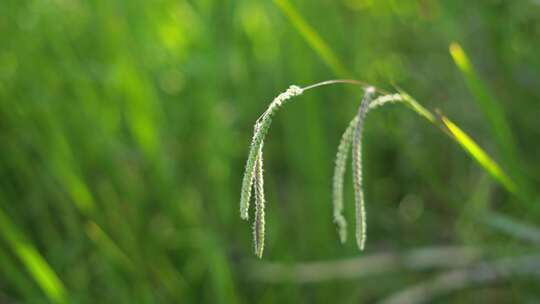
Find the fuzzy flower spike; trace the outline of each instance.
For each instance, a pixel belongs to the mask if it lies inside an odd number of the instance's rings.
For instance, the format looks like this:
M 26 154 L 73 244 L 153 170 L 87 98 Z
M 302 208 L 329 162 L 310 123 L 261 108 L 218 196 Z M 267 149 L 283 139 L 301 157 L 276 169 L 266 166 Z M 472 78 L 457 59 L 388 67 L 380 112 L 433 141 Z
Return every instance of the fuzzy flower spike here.
M 255 214 L 253 226 L 254 251 L 257 257 L 261 258 L 263 254 L 265 233 L 265 204 L 263 170 L 263 150 L 264 140 L 270 126 L 272 118 L 280 107 L 293 97 L 300 95 L 307 90 L 321 86 L 339 83 L 362 84 L 361 82 L 353 80 L 329 80 L 301 88 L 295 85 L 290 86 L 286 91 L 278 95 L 270 104 L 266 111 L 256 121 L 242 183 L 240 206 L 240 217 L 247 221 L 249 217 L 249 204 L 253 191 L 255 198 Z M 365 211 L 362 192 L 360 143 L 364 117 L 370 108 L 370 103 L 375 93 L 374 87 L 368 87 L 357 115 L 350 124 L 342 138 L 339 148 L 334 176 L 334 190 L 333 194 L 334 210 L 334 219 L 339 229 L 340 239 L 343 243 L 346 238 L 346 221 L 342 214 L 343 208 L 343 179 L 347 154 L 352 144 L 353 158 L 353 178 L 355 186 L 355 195 L 357 210 L 357 238 L 358 246 L 363 249 L 365 238 Z M 388 101 L 386 99 L 379 101 L 379 105 Z

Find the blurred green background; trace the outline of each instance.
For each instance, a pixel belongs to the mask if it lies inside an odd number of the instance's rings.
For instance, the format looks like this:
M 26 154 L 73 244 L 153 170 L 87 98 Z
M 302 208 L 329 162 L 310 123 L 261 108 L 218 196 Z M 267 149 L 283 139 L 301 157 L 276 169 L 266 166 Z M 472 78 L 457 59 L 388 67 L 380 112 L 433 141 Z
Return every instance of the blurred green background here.
M 450 264 L 442 269 L 419 269 L 405 260 L 398 269 L 360 276 L 324 278 L 324 270 L 316 270 L 310 283 L 270 272 L 265 266 L 285 265 L 284 271 L 293 271 L 298 263 L 338 263 L 388 254 L 400 256 L 419 249 L 454 246 L 478 249 L 484 261 L 540 254 L 536 224 L 540 224 L 540 140 L 540 1 L 438 1 L 344 0 L 210 1 L 161 0 L 157 1 L 1 0 L 0 13 L 0 303 L 372 303 L 458 267 L 474 269 L 473 265 L 452 265 L 451 256 L 429 254 L 435 264 Z M 429 109 L 440 109 L 475 140 L 504 168 L 518 185 L 514 195 L 504 189 L 442 132 L 402 106 L 388 106 L 369 115 L 364 136 L 364 174 L 368 221 L 367 251 L 359 253 L 352 240 L 341 246 L 332 220 L 331 187 L 334 158 L 341 133 L 355 114 L 363 92 L 357 87 L 339 85 L 308 91 L 279 111 L 265 144 L 267 199 L 267 240 L 263 260 L 254 259 L 250 224 L 239 219 L 240 186 L 253 124 L 272 99 L 292 84 L 303 85 L 340 77 L 353 77 L 393 91 L 392 83 L 406 90 Z M 436 298 L 441 304 L 486 301 L 493 303 L 531 303 L 540 301 L 538 278 L 522 277 L 519 271 L 501 281 L 462 289 Z M 461 44 L 475 70 L 459 69 L 448 50 L 453 40 Z M 346 186 L 346 217 L 353 224 L 352 187 L 348 176 Z

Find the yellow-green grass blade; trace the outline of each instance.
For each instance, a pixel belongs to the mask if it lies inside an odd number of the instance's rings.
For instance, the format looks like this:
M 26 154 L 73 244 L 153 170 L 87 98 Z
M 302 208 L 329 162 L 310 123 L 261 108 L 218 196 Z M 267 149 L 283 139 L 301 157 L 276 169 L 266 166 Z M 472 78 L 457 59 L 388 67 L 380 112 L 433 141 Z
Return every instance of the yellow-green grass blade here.
M 39 297 L 43 297 L 41 291 L 37 289 L 35 285 L 31 280 L 31 278 L 27 277 L 23 271 L 22 273 L 14 255 L 8 254 L 6 250 L 0 245 L 0 275 L 4 278 L 3 284 L 3 288 L 13 288 L 22 299 L 30 299 Z
M 468 87 L 471 91 L 475 100 L 486 117 L 490 131 L 495 141 L 502 158 L 502 164 L 509 170 L 509 174 L 516 182 L 520 189 L 519 196 L 525 199 L 530 196 L 531 188 L 523 174 L 521 162 L 516 149 L 515 141 L 512 134 L 510 126 L 505 116 L 502 104 L 491 92 L 488 86 L 479 76 L 466 53 L 459 43 L 454 42 L 450 44 L 449 51 L 456 65 L 463 76 Z
M 439 120 L 428 110 L 408 94 L 402 90 L 398 89 L 406 105 L 416 113 L 444 131 L 449 136 L 457 142 L 476 162 L 508 191 L 517 195 L 517 188 L 514 182 L 492 158 L 468 135 L 464 131 L 442 114 L 439 114 L 440 118 Z
M 317 33 L 305 20 L 288 0 L 274 0 L 274 2 L 285 14 L 299 33 L 331 69 L 338 75 L 350 75 L 336 55 Z M 442 129 L 468 152 L 475 161 L 506 189 L 511 192 L 519 196 L 516 185 L 512 180 L 491 157 L 478 146 L 467 134 L 445 117 L 446 122 L 450 125 L 445 125 Z M 470 78 L 468 82 L 470 86 L 475 88 L 478 96 L 482 96 L 486 108 L 488 108 L 489 103 L 488 99 L 495 100 L 489 96 L 489 92 L 483 85 L 479 79 L 475 74 L 465 54 L 456 43 L 457 47 L 451 47 L 452 54 L 458 65 L 463 71 L 467 71 Z M 441 128 L 441 124 L 432 113 L 404 91 L 398 89 L 404 99 L 404 103 L 416 113 L 436 126 Z M 510 131 L 498 104 L 496 109 L 487 114 L 493 126 L 496 126 L 503 131 L 500 142 L 511 143 L 512 139 L 510 133 Z M 513 150 L 514 145 L 504 144 L 501 146 L 510 146 L 510 150 L 507 154 L 514 155 Z
M 431 123 L 436 124 L 436 119 L 434 115 L 408 94 L 402 90 L 401 89 L 397 89 L 402 97 L 406 105 L 415 112 L 419 115 L 427 120 Z
M 0 209 L 0 234 L 11 247 L 17 257 L 26 268 L 32 277 L 40 287 L 51 302 L 56 303 L 68 303 L 68 298 L 66 290 L 63 284 L 54 271 L 36 249 L 24 236 L 11 221 L 7 215 Z
M 441 114 L 441 120 L 443 124 L 447 129 L 450 136 L 476 161 L 493 177 L 509 191 L 515 194 L 516 190 L 516 187 L 514 183 L 491 157 L 469 136 L 445 116 Z
M 288 0 L 274 0 L 274 2 L 278 7 L 287 17 L 294 27 L 314 51 L 319 55 L 326 65 L 330 67 L 334 73 L 340 77 L 344 77 L 348 78 L 351 74 L 345 67 L 338 57 L 322 38 L 314 29 L 302 16 Z

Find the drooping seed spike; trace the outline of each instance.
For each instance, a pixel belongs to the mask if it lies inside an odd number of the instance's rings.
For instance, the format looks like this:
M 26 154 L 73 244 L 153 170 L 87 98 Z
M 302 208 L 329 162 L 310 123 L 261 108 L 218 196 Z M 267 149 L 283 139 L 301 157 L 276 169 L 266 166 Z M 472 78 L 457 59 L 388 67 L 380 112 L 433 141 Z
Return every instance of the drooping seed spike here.
M 264 248 L 265 236 L 265 201 L 264 190 L 263 167 L 263 161 L 262 144 L 257 156 L 256 165 L 255 179 L 254 183 L 255 203 L 255 215 L 253 227 L 254 247 L 256 256 L 259 258 L 262 258 Z
M 366 213 L 364 201 L 364 197 L 362 183 L 362 166 L 361 162 L 362 156 L 361 145 L 363 126 L 365 117 L 369 109 L 369 105 L 375 93 L 375 89 L 372 87 L 367 87 L 357 114 L 357 121 L 354 129 L 352 143 L 352 168 L 356 210 L 356 239 L 359 250 L 363 250 L 365 246 L 366 236 Z
M 240 207 L 240 215 L 242 219 L 247 220 L 249 217 L 249 202 L 250 200 L 253 182 L 253 179 L 255 172 L 257 150 L 255 150 L 259 145 L 260 140 L 261 142 L 259 124 L 257 123 L 254 129 L 255 129 L 250 148 L 243 178 L 241 194 Z
M 292 97 L 299 95 L 303 93 L 303 89 L 292 84 L 286 91 L 278 95 L 272 102 L 262 116 L 258 119 L 254 128 L 254 133 L 249 151 L 242 183 L 240 203 L 240 217 L 246 221 L 249 217 L 249 206 L 255 173 L 256 159 L 259 151 L 270 126 L 272 117 L 283 104 Z
M 343 192 L 344 186 L 344 178 L 346 170 L 346 164 L 349 151 L 350 153 L 353 132 L 357 122 L 357 117 L 355 117 L 349 124 L 342 136 L 339 144 L 335 163 L 333 181 L 333 193 L 332 197 L 333 205 L 333 217 L 337 227 L 339 236 L 341 243 L 345 243 L 347 238 L 347 221 L 343 215 L 344 203 L 343 204 L 344 198 Z
M 344 189 L 344 178 L 346 170 L 346 165 L 348 154 L 351 148 L 353 134 L 358 120 L 358 116 L 355 116 L 350 122 L 346 130 L 343 134 L 341 138 L 336 156 L 333 181 L 333 217 L 337 227 L 341 243 L 345 243 L 347 238 L 347 221 L 343 215 L 344 205 L 344 197 L 343 193 Z M 380 96 L 370 102 L 367 112 L 387 104 L 394 103 L 403 101 L 400 94 L 390 94 L 388 95 Z
M 368 112 L 372 110 L 380 107 L 384 105 L 394 103 L 400 102 L 404 101 L 400 94 L 387 94 L 389 95 L 380 96 L 373 100 L 369 105 Z

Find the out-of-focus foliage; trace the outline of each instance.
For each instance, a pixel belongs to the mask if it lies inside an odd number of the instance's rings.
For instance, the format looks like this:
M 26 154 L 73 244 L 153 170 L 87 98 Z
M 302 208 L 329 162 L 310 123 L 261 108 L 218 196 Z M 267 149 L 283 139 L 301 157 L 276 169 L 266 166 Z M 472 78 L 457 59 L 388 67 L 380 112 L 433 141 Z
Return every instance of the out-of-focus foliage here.
M 364 134 L 364 183 L 370 228 L 365 253 L 359 253 L 353 241 L 341 246 L 332 221 L 331 191 L 333 162 L 340 134 L 355 114 L 363 92 L 353 87 L 326 87 L 301 95 L 276 115 L 272 131 L 265 144 L 267 217 L 265 256 L 262 261 L 293 263 L 347 258 L 388 252 L 401 253 L 421 246 L 464 245 L 486 248 L 492 257 L 517 255 L 535 250 L 512 235 L 512 218 L 540 224 L 540 141 L 540 3 L 536 1 L 377 1 L 359 0 L 319 1 L 209 1 L 164 0 L 156 1 L 4 0 L 0 2 L 0 262 L 0 303 L 291 303 L 371 303 L 410 285 L 430 278 L 432 274 L 408 269 L 396 274 L 346 280 L 331 280 L 312 284 L 256 282 L 248 274 L 252 259 L 251 228 L 238 217 L 241 179 L 254 122 L 274 96 L 292 84 L 302 85 L 338 77 L 341 71 L 390 91 L 395 83 L 431 109 L 439 108 L 464 130 L 521 183 L 527 184 L 527 200 L 509 193 L 486 177 L 487 173 L 438 130 L 402 107 L 386 107 L 368 117 Z M 492 303 L 538 301 L 538 280 L 510 279 L 501 285 L 457 292 L 441 300 L 451 302 L 491 299 Z M 462 74 L 447 50 L 452 41 L 461 43 L 475 74 Z M 299 19 L 325 43 L 309 43 L 284 10 L 284 3 L 294 8 Z M 352 184 L 345 184 L 345 214 L 351 223 L 353 211 Z M 491 221 L 479 217 L 494 216 L 495 212 L 505 215 L 504 235 Z M 489 119 L 490 112 L 503 117 L 504 121 Z

